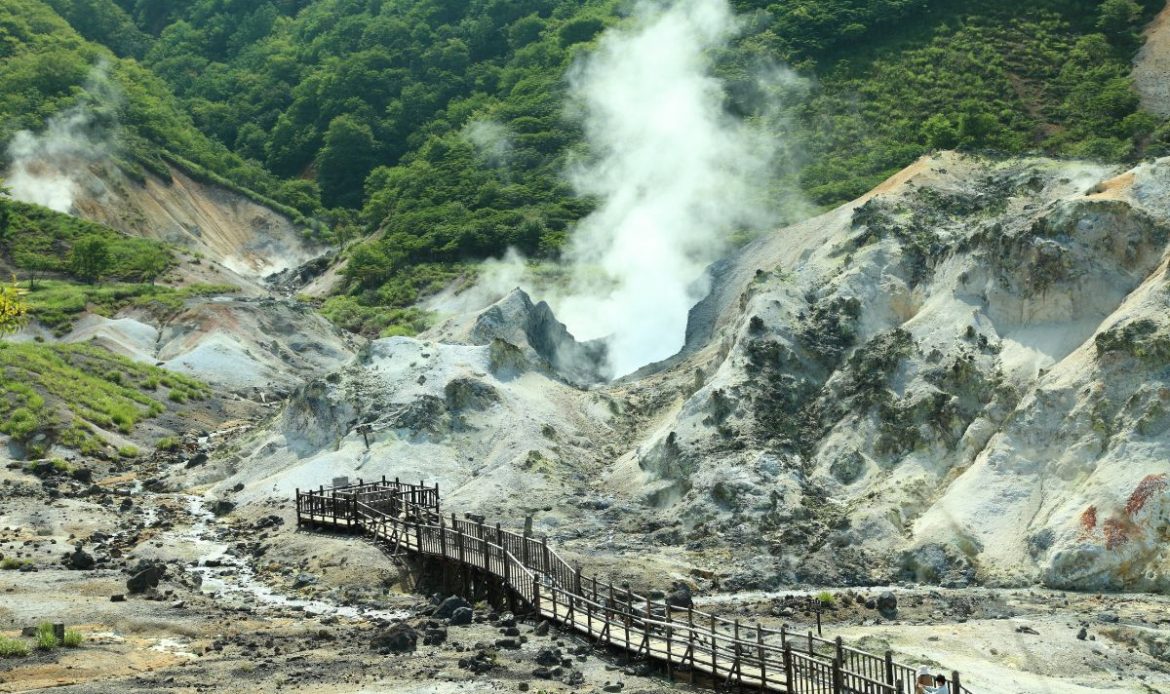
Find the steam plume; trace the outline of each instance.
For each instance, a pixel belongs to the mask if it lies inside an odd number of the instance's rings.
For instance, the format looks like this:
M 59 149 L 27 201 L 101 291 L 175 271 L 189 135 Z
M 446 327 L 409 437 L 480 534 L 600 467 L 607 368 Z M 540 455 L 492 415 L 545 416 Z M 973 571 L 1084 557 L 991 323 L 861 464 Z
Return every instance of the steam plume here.
M 7 156 L 11 162 L 5 184 L 15 199 L 44 206 L 59 212 L 71 212 L 84 172 L 84 167 L 109 155 L 108 133 L 113 127 L 112 107 L 118 103 L 118 93 L 108 78 L 108 64 L 100 63 L 91 71 L 85 86 L 86 97 L 78 104 L 50 118 L 44 131 L 38 135 L 28 130 L 17 132 L 7 146 Z
M 726 251 L 730 234 L 746 228 L 762 228 L 771 217 L 764 201 L 774 143 L 761 132 L 726 112 L 724 84 L 711 75 L 711 54 L 727 44 L 737 32 L 737 22 L 726 0 L 681 0 L 669 7 L 647 2 L 637 7 L 633 29 L 611 30 L 601 37 L 597 49 L 571 72 L 571 89 L 593 156 L 570 172 L 578 192 L 600 198 L 599 208 L 577 227 L 566 255 L 573 267 L 570 297 L 553 301 L 558 314 L 578 339 L 608 338 L 610 372 L 614 378 L 676 353 L 683 344 L 688 311 L 708 290 L 703 269 Z

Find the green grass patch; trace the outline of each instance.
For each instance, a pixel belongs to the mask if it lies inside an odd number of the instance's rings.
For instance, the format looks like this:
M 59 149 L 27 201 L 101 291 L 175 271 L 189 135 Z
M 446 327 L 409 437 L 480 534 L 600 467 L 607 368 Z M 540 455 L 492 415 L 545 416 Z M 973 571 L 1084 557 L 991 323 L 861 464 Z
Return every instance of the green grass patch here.
M 29 655 L 30 651 L 28 644 L 23 640 L 0 636 L 0 658 L 12 658 L 25 657 Z
M 0 562 L 0 570 L 4 570 L 9 571 L 14 570 L 18 570 L 27 563 L 12 557 L 4 557 Z
M 36 635 L 34 639 L 37 650 L 47 651 L 52 650 L 60 646 L 60 642 L 54 634 L 53 625 L 47 622 L 43 622 L 38 625 Z
M 83 643 L 84 639 L 81 633 L 75 630 L 66 630 L 62 644 L 64 647 L 71 648 L 77 648 Z
M 370 306 L 364 304 L 360 298 L 349 296 L 334 296 L 325 301 L 320 310 L 325 317 L 341 328 L 371 337 L 410 336 L 415 335 L 431 326 L 433 320 L 433 314 L 415 307 Z
M 67 333 L 81 314 L 88 312 L 110 317 L 121 309 L 135 306 L 149 309 L 160 316 L 170 315 L 180 310 L 188 298 L 233 293 L 239 289 L 230 285 L 200 284 L 177 288 L 145 283 L 114 283 L 94 285 L 55 280 L 40 281 L 25 295 L 32 317 L 59 335 Z

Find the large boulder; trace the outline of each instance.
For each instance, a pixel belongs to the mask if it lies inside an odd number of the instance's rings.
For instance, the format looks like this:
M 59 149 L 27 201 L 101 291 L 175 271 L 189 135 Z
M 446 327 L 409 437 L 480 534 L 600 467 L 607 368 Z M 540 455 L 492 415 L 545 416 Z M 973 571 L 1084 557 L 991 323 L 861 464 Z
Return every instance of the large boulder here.
M 693 607 L 693 599 L 690 587 L 683 583 L 672 584 L 671 592 L 666 596 L 666 602 L 672 607 L 687 609 Z
M 487 345 L 498 339 L 519 347 L 526 356 L 545 362 L 554 374 L 574 385 L 589 385 L 607 381 L 605 366 L 606 346 L 603 341 L 578 342 L 563 323 L 557 320 L 550 307 L 544 301 L 534 304 L 525 292 L 518 288 L 498 302 L 485 310 L 479 315 L 468 337 L 472 344 Z
M 139 562 L 133 570 L 131 578 L 126 583 L 128 591 L 132 594 L 141 594 L 157 587 L 166 574 L 167 568 L 164 563 L 144 560 Z
M 375 635 L 371 642 L 371 649 L 383 655 L 391 653 L 408 653 L 416 650 L 420 634 L 406 623 L 399 623 Z
M 436 619 L 450 619 L 458 609 L 463 608 L 471 609 L 472 605 L 463 598 L 456 596 L 450 596 L 441 602 L 433 615 Z
M 66 564 L 70 569 L 77 570 L 86 570 L 92 568 L 95 563 L 94 557 L 82 549 L 79 546 L 75 551 L 66 555 Z

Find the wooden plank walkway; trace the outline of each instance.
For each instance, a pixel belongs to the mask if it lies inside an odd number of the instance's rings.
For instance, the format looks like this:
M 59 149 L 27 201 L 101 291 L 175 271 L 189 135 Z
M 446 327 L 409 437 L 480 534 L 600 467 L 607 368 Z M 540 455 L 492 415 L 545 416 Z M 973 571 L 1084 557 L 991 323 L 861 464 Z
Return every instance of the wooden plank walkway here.
M 438 486 L 383 480 L 296 492 L 298 525 L 310 525 L 348 532 L 363 532 L 395 551 L 405 551 L 435 558 L 494 579 L 511 595 L 547 619 L 637 657 L 646 657 L 662 663 L 669 678 L 682 677 L 694 683 L 697 672 L 713 683 L 787 694 L 914 694 L 914 668 L 894 661 L 890 651 L 880 655 L 849 647 L 839 638 L 832 640 L 763 627 L 671 605 L 586 576 L 562 559 L 544 539 L 503 530 L 500 525 L 441 516 Z M 961 685 L 959 673 L 953 671 L 950 686 L 954 694 L 971 694 Z

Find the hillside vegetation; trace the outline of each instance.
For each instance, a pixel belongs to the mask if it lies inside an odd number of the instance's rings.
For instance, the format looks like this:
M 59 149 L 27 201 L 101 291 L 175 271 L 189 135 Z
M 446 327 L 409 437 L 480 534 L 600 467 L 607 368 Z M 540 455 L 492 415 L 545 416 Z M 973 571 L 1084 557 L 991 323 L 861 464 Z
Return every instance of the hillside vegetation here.
M 0 43 L 11 57 L 0 68 L 0 123 L 31 128 L 74 98 L 90 64 L 106 56 L 127 97 L 117 111 L 130 149 L 141 163 L 171 152 L 173 162 L 199 168 L 331 222 L 338 241 L 379 231 L 350 250 L 343 294 L 325 305 L 326 314 L 361 332 L 414 330 L 425 323 L 409 305 L 464 270 L 461 264 L 515 248 L 532 257 L 554 257 L 592 202 L 574 195 L 563 177 L 567 160 L 586 151 L 579 127 L 566 116 L 566 72 L 606 28 L 623 24 L 626 4 L 610 0 L 473 0 L 465 3 L 430 0 L 13 0 L 0 11 Z M 781 184 L 799 187 L 816 204 L 829 206 L 854 198 L 928 150 L 944 148 L 1015 153 L 1029 151 L 1119 161 L 1166 152 L 1170 127 L 1140 108 L 1127 73 L 1141 26 L 1161 4 L 1155 0 L 1091 0 L 963 3 L 952 0 L 736 0 L 744 25 L 734 45 L 715 59 L 732 111 L 788 136 L 801 164 Z M 779 109 L 762 102 L 755 76 L 763 66 L 790 65 L 806 81 Z

